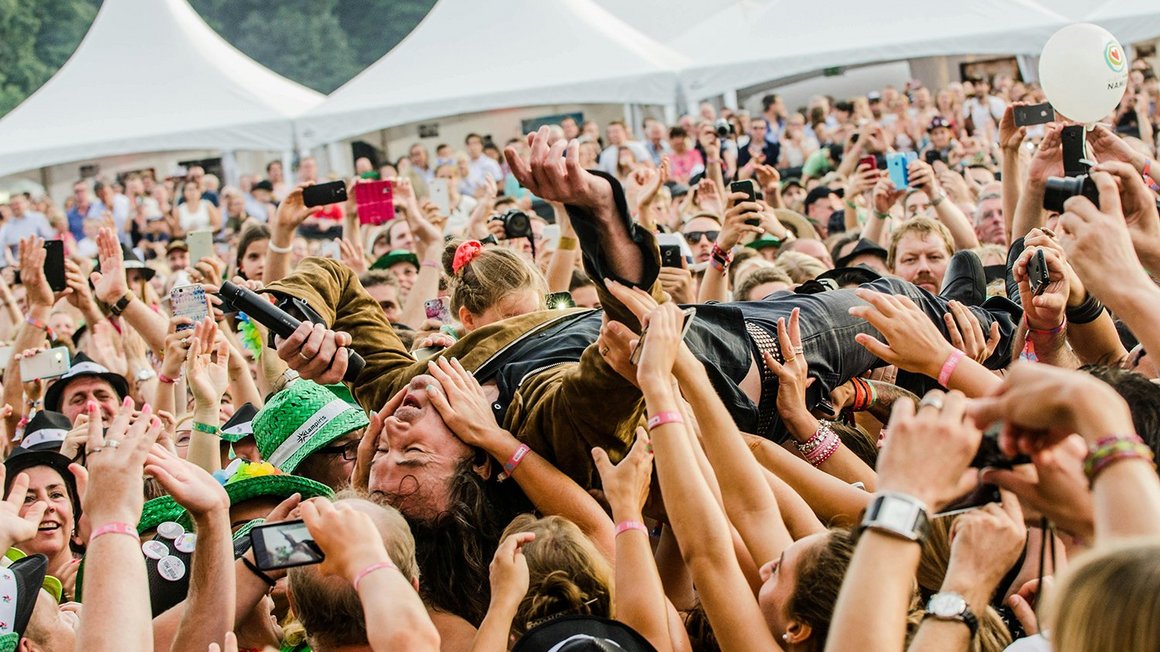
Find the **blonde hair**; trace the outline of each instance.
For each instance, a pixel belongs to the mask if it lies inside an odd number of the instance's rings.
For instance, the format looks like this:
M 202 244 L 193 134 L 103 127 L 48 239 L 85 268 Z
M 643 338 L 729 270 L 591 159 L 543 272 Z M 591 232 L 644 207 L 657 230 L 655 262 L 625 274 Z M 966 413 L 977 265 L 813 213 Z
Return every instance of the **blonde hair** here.
M 612 617 L 612 568 L 588 537 L 571 521 L 559 516 L 550 516 L 537 519 L 532 514 L 523 514 L 514 518 L 501 535 L 501 540 L 514 533 L 533 532 L 536 536 L 535 540 L 523 546 L 523 552 L 528 564 L 530 576 L 529 589 L 518 609 L 511 631 L 518 636 L 545 620 L 567 615 L 592 615 Z
M 824 264 L 813 257 L 800 252 L 787 250 L 781 253 L 775 262 L 775 266 L 781 269 L 792 279 L 795 284 L 800 284 L 813 279 L 827 270 Z
M 479 315 L 511 293 L 526 290 L 534 290 L 541 298 L 547 295 L 547 284 L 542 274 L 526 259 L 510 249 L 495 247 L 485 247 L 456 273 L 452 268 L 456 251 L 463 240 L 454 240 L 445 246 L 442 260 L 445 271 L 450 279 L 451 313 L 457 315 L 461 306 L 474 315 Z
M 924 239 L 933 234 L 941 238 L 946 248 L 948 257 L 953 255 L 955 251 L 952 236 L 948 228 L 940 222 L 924 217 L 917 217 L 901 223 L 892 233 L 888 251 L 887 268 L 894 270 L 896 252 L 900 241 L 905 235 L 913 233 Z
M 1043 618 L 1051 632 L 1054 652 L 1078 652 L 1092 650 L 1115 650 L 1119 652 L 1149 652 L 1155 649 L 1160 637 L 1160 572 L 1160 540 L 1149 539 L 1123 542 L 1084 554 L 1068 569 L 1050 597 Z

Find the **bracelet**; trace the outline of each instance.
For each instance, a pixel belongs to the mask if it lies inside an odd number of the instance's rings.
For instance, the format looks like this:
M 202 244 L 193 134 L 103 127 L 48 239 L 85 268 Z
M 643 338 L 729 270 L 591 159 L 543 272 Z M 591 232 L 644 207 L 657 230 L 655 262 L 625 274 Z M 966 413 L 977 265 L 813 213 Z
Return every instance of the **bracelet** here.
M 934 208 L 942 204 L 947 198 L 946 192 L 944 192 L 935 197 L 931 199 L 931 204 Z
M 1160 185 L 1151 174 L 1151 159 L 1146 158 L 1145 161 L 1142 172 L 1143 181 L 1155 192 L 1160 193 Z
M 180 379 L 180 375 L 176 378 L 172 378 L 164 374 L 158 374 L 158 379 L 160 383 L 167 384 L 174 384 Z
M 876 218 L 883 220 L 891 218 L 891 214 L 887 212 L 879 212 L 876 208 L 873 212 Z
M 192 421 L 192 430 L 212 435 L 217 435 L 219 431 L 219 427 L 210 425 L 195 421 Z
M 646 536 L 649 534 L 647 526 L 642 522 L 634 520 L 626 520 L 617 524 L 615 528 L 615 537 L 625 532 L 633 530 L 644 532 Z
M 840 439 L 829 423 L 822 421 L 816 434 L 804 443 L 796 444 L 799 452 L 811 465 L 818 467 L 828 459 L 837 449 L 840 445 Z
M 955 349 L 948 355 L 939 372 L 937 380 L 940 385 L 944 387 L 948 386 L 951 377 L 965 354 L 961 350 Z
M 714 257 L 710 257 L 708 262 L 710 267 L 716 271 L 724 274 L 727 268 L 727 264 Z
M 732 260 L 732 253 L 722 248 L 715 242 L 711 251 L 711 260 L 715 260 L 720 264 L 722 268 L 728 267 Z
M 521 443 L 506 462 L 503 465 L 504 471 L 498 475 L 498 480 L 502 482 L 511 477 L 515 470 L 531 450 L 526 444 Z
M 434 261 L 426 260 L 421 261 L 421 267 L 427 267 L 439 270 L 441 269 L 441 265 Z
M 670 411 L 658 412 L 647 420 L 647 430 L 650 432 L 660 426 L 668 424 L 683 424 L 683 418 L 682 413 Z
M 847 199 L 848 200 L 844 200 L 844 204 L 847 208 L 857 211 L 858 207 L 856 203 L 852 201 Z
M 30 315 L 25 320 L 28 324 L 45 331 L 45 332 L 50 340 L 56 340 L 53 329 L 45 322 L 35 318 Z
M 124 522 L 111 522 L 94 529 L 90 536 L 89 545 L 99 537 L 110 534 L 117 534 L 130 536 L 139 541 L 139 534 L 136 528 Z
M 1084 463 L 1084 473 L 1093 485 L 1098 475 L 1109 466 L 1115 462 L 1129 459 L 1142 459 L 1152 463 L 1154 458 L 1152 449 L 1147 446 L 1139 436 L 1132 434 L 1128 435 L 1112 435 L 1100 439 L 1092 446 Z
M 389 560 L 372 564 L 358 572 L 352 580 L 352 584 L 356 593 L 358 592 L 361 582 L 367 575 L 383 569 L 391 569 L 398 570 L 395 564 Z
M 578 239 L 571 236 L 561 236 L 557 245 L 557 250 L 574 250 L 578 248 Z
M 276 581 L 263 571 L 253 562 L 243 555 L 240 558 L 246 568 L 254 575 L 270 587 L 276 586 Z
M 1092 323 L 1104 314 L 1105 306 L 1093 295 L 1089 292 L 1087 296 L 1079 306 L 1067 309 L 1066 314 L 1066 320 L 1071 323 L 1080 325 Z
M 1025 316 L 1024 321 L 1027 327 L 1028 332 L 1035 335 L 1054 336 L 1063 332 L 1067 324 L 1066 315 L 1059 325 L 1051 329 L 1044 330 L 1032 328 Z
M 288 254 L 292 252 L 293 248 L 293 241 L 291 244 L 284 247 L 278 246 L 274 242 L 272 237 L 267 243 L 268 250 L 278 254 Z

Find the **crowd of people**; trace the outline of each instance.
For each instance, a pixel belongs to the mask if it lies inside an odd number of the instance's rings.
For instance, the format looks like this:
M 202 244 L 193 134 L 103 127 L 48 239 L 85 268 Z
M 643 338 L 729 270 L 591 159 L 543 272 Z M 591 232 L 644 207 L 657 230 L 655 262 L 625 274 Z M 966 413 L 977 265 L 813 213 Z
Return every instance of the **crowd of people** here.
M 1087 147 L 1080 178 L 1061 148 L 1068 119 L 1017 127 L 1016 110 L 1046 100 L 1040 88 L 1004 75 L 929 89 L 916 82 L 848 98 L 815 97 L 797 111 L 768 94 L 760 114 L 703 107 L 673 124 L 563 121 L 502 145 L 473 133 L 462 146 L 416 144 L 397 161 L 359 159 L 344 202 L 309 207 L 303 191 L 331 178 L 306 156 L 292 173 L 276 161 L 232 187 L 195 165 L 176 179 L 139 173 L 77 182 L 66 201 L 17 194 L 1 207 L 0 341 L 8 342 L 1 405 L 4 493 L 0 514 L 0 650 L 765 650 L 1156 650 L 1160 536 L 1160 371 L 1147 352 L 1160 350 L 1160 172 L 1154 170 L 1160 85 L 1147 61 L 1135 61 L 1121 107 L 1081 135 Z M 278 336 L 221 291 L 226 281 L 254 292 L 302 324 Z M 358 184 L 390 180 L 394 218 L 379 225 L 360 218 Z M 63 240 L 63 270 L 48 256 L 47 240 Z M 886 163 L 913 151 L 901 171 Z M 201 237 L 213 248 L 191 259 Z

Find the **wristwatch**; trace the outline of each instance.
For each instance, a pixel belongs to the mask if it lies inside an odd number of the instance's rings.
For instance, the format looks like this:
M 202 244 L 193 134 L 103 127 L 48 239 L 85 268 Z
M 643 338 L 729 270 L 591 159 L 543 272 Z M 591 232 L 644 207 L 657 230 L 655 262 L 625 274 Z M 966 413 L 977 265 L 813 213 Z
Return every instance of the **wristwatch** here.
M 127 292 L 119 298 L 115 303 L 110 306 L 110 312 L 115 316 L 120 316 L 130 303 L 134 296 L 131 292 Z
M 147 368 L 141 368 L 135 372 L 135 377 L 138 382 L 144 382 L 149 380 L 153 378 L 157 375 L 153 369 Z
M 978 627 L 978 620 L 975 614 L 971 611 L 965 598 L 961 594 L 950 592 L 942 592 L 932 595 L 926 606 L 924 617 L 930 617 L 940 620 L 961 622 L 969 628 L 971 637 L 975 637 Z
M 872 528 L 910 541 L 921 542 L 928 536 L 930 529 L 929 519 L 925 505 L 918 499 L 902 493 L 884 491 L 876 494 L 872 501 L 866 509 L 861 525 L 861 529 Z

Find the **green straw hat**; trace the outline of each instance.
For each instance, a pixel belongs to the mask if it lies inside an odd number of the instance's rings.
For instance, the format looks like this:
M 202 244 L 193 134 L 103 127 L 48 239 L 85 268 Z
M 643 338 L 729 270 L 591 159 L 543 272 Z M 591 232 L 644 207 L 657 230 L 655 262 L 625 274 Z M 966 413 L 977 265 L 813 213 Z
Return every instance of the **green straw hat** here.
M 418 256 L 414 253 L 408 250 L 400 249 L 392 250 L 376 259 L 370 268 L 373 270 L 384 270 L 388 269 L 395 264 L 401 262 L 407 262 L 414 266 L 416 270 L 420 269 L 420 264 Z
M 176 521 L 185 514 L 185 509 L 181 506 L 169 495 L 165 495 L 150 500 L 143 504 L 142 514 L 137 527 L 139 533 L 155 530 L 162 522 Z
M 253 432 L 261 457 L 285 473 L 292 473 L 304 459 L 317 450 L 346 434 L 367 426 L 370 422 L 363 410 L 326 387 L 307 380 L 298 380 L 273 396 L 253 419 Z

